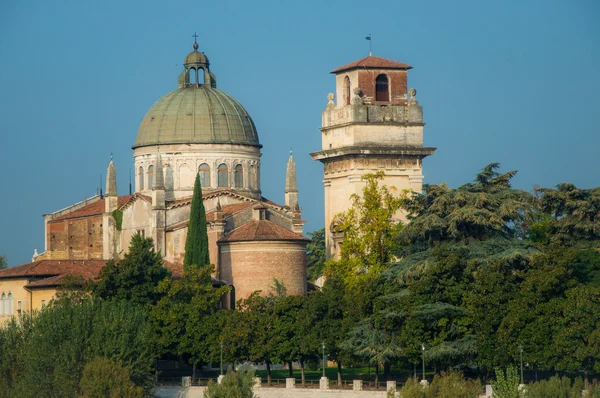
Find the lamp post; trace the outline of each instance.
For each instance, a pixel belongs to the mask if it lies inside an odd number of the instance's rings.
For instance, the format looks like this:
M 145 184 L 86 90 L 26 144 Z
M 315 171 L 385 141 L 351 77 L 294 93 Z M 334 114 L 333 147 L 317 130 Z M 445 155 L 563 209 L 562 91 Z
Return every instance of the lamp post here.
M 523 369 L 523 349 L 522 345 L 519 345 L 520 357 L 521 375 L 521 384 L 524 384 Z
M 325 375 L 325 344 L 326 343 L 322 342 L 322 346 L 323 360 L 323 378 L 327 377 Z
M 221 341 L 220 344 L 220 357 L 221 355 L 220 362 L 220 375 L 223 375 L 223 341 Z
M 421 346 L 422 352 L 422 364 L 423 376 L 423 380 L 427 380 L 425 378 L 425 366 L 424 355 L 425 349 L 424 345 Z

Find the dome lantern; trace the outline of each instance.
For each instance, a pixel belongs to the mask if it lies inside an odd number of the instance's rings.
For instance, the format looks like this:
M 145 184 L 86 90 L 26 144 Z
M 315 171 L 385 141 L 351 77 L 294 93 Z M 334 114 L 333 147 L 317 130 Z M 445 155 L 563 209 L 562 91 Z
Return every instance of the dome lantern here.
M 179 75 L 178 84 L 179 88 L 188 87 L 197 87 L 204 84 L 208 85 L 216 89 L 216 77 L 210 70 L 210 63 L 207 56 L 202 52 L 198 51 L 198 45 L 196 39 L 198 35 L 194 34 L 194 38 L 193 51 L 186 56 L 184 60 L 184 71 Z

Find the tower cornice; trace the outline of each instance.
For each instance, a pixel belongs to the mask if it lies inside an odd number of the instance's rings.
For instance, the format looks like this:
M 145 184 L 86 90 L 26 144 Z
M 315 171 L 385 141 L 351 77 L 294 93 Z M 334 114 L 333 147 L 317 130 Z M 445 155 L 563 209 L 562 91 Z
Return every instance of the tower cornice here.
M 311 153 L 310 154 L 313 160 L 317 160 L 322 162 L 326 162 L 329 160 L 347 157 L 408 157 L 406 156 L 422 158 L 432 155 L 437 148 L 433 147 L 422 147 L 400 146 L 388 147 L 390 146 L 363 146 L 359 147 L 353 146 L 344 147 L 324 150 Z

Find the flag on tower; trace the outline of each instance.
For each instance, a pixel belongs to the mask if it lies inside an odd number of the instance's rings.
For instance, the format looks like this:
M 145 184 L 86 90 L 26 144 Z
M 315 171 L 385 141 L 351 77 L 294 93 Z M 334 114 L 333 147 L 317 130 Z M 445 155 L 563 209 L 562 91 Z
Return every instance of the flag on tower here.
M 370 36 L 365 37 L 365 40 L 369 40 L 370 42 L 371 38 L 371 34 L 368 35 Z

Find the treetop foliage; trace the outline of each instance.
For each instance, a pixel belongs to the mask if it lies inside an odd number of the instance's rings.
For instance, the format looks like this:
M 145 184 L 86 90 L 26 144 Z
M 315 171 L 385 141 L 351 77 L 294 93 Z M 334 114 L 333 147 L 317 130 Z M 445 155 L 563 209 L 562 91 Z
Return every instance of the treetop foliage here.
M 97 281 L 91 283 L 90 288 L 94 296 L 104 299 L 110 299 L 125 300 L 140 304 L 155 304 L 161 295 L 156 291 L 157 284 L 171 273 L 164 266 L 161 254 L 155 251 L 152 239 L 142 237 L 139 233 L 132 236 L 128 253 L 120 261 L 109 260 L 100 273 Z
M 519 228 L 533 205 L 533 196 L 524 191 L 511 189 L 510 182 L 516 171 L 501 174 L 496 171 L 500 164 L 494 163 L 485 167 L 476 177 L 474 183 L 467 183 L 456 189 L 450 189 L 445 185 L 424 185 L 424 194 L 416 193 L 402 201 L 402 207 L 407 211 L 410 222 L 400 233 L 396 245 L 400 256 L 425 249 L 444 241 L 466 241 L 474 239 L 480 240 L 494 237 L 511 238 L 518 237 Z

